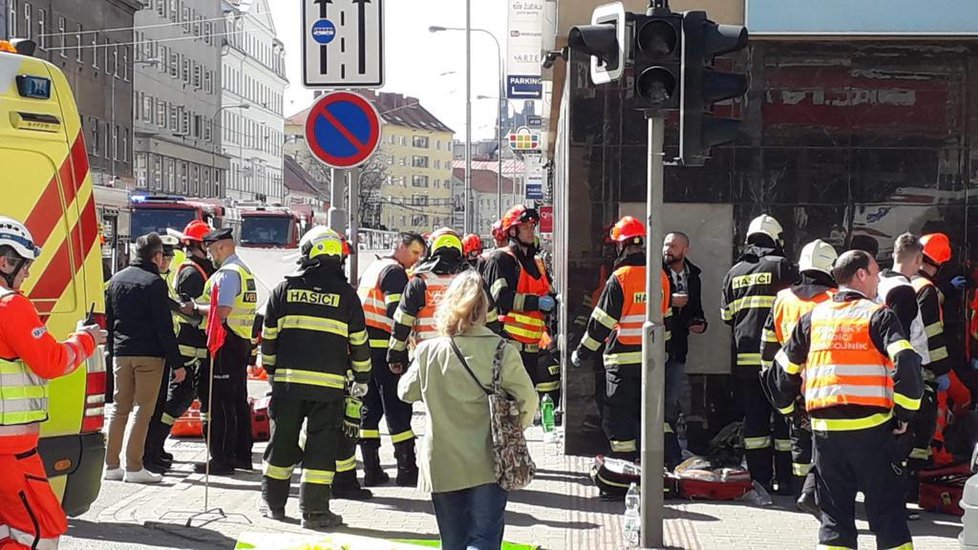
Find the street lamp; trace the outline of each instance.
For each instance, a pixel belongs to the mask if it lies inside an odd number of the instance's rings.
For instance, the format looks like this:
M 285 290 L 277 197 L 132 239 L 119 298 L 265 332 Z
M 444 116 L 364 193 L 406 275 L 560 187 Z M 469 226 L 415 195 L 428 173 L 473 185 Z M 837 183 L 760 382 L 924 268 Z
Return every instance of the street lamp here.
M 214 170 L 215 180 L 216 196 L 221 197 L 219 171 L 216 165 L 216 150 L 218 142 L 223 139 L 223 128 L 219 122 L 219 117 L 224 110 L 235 109 L 241 109 L 245 110 L 250 109 L 251 105 L 246 103 L 240 104 L 220 106 L 212 118 L 212 126 L 215 130 L 214 141 L 212 145 L 212 169 Z

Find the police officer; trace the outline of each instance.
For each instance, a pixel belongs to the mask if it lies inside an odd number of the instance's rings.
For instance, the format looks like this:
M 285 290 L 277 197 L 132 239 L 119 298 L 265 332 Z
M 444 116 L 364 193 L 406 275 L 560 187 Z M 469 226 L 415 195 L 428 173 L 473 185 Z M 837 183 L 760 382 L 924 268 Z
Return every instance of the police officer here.
M 457 233 L 446 227 L 433 232 L 429 238 L 427 259 L 416 265 L 411 279 L 405 287 L 400 303 L 393 317 L 394 325 L 387 354 L 387 361 L 391 372 L 399 377 L 408 363 L 408 339 L 413 333 L 415 344 L 436 337 L 435 311 L 440 299 L 458 272 L 469 268 L 462 255 L 462 243 Z M 416 486 L 418 473 L 415 452 L 415 439 L 408 422 L 408 429 L 403 440 L 394 442 L 398 471 L 395 481 L 398 486 Z
M 602 416 L 602 427 L 610 443 L 613 456 L 630 460 L 638 459 L 638 439 L 641 429 L 642 334 L 646 315 L 646 230 L 641 221 L 626 215 L 611 228 L 611 238 L 617 245 L 619 253 L 617 268 L 608 279 L 588 322 L 585 336 L 571 357 L 575 367 L 592 360 L 601 346 L 606 343 L 604 357 L 606 397 L 604 403 L 606 409 Z M 666 431 L 666 465 L 672 470 L 682 459 L 674 428 L 679 413 L 675 410 L 675 415 L 665 419 L 670 426 Z M 663 292 L 662 311 L 665 318 L 670 317 L 672 312 L 667 297 L 671 295 L 669 277 L 660 270 Z
M 202 411 L 212 423 L 210 447 L 210 473 L 217 475 L 233 475 L 234 469 L 253 470 L 252 449 L 251 411 L 247 393 L 247 368 L 251 354 L 251 341 L 257 302 L 256 282 L 250 270 L 237 256 L 231 228 L 211 230 L 203 239 L 210 256 L 218 269 L 207 281 L 196 312 L 205 320 L 200 327 L 207 332 L 207 319 L 211 308 L 217 308 L 216 315 L 224 323 L 227 333 L 226 340 L 215 356 L 213 377 L 207 372 L 202 373 L 201 383 Z M 199 473 L 205 472 L 206 464 L 197 464 L 195 470 Z M 209 393 L 213 394 L 213 403 L 206 403 Z M 208 386 L 212 379 L 214 385 L 212 393 Z M 212 303 L 212 294 L 216 294 L 216 303 Z
M 271 418 L 273 422 L 271 438 L 263 467 L 262 493 L 267 515 L 275 519 L 284 519 L 292 472 L 302 462 L 300 501 L 303 527 L 313 529 L 331 528 L 342 524 L 342 518 L 330 511 L 329 502 L 342 440 L 349 369 L 353 371 L 352 397 L 362 397 L 368 392 L 371 366 L 368 339 L 361 302 L 342 270 L 343 241 L 336 231 L 317 225 L 301 239 L 301 267 L 297 273 L 289 276 L 275 288 L 268 300 L 262 335 L 262 363 L 272 380 Z M 304 449 L 299 446 L 300 431 L 306 422 L 307 436 Z
M 733 341 L 736 359 L 733 369 L 736 399 L 744 414 L 743 431 L 746 459 L 752 479 L 771 490 L 773 474 L 772 407 L 764 392 L 758 375 L 761 365 L 761 342 L 763 329 L 778 292 L 790 286 L 796 280 L 796 271 L 784 254 L 781 236 L 782 228 L 777 220 L 767 215 L 761 215 L 751 221 L 748 229 L 745 249 L 735 265 L 729 270 L 723 281 L 720 308 L 721 319 L 733 329 Z M 792 473 L 789 467 L 778 470 L 779 493 L 791 494 Z M 787 428 L 783 422 L 778 422 L 779 447 L 786 451 L 790 450 Z
M 904 507 L 905 488 L 900 463 L 904 460 L 896 436 L 906 433 L 909 420 L 918 409 L 923 390 L 919 356 L 915 352 L 895 313 L 876 301 L 879 269 L 871 254 L 854 249 L 840 256 L 832 273 L 840 288 L 832 299 L 821 303 L 798 321 L 786 345 L 777 354 L 774 367 L 775 407 L 788 411 L 801 396 L 811 419 L 815 451 L 816 493 L 821 515 L 819 548 L 856 548 L 858 534 L 855 523 L 856 492 L 864 493 L 866 513 L 879 548 L 910 550 L 913 546 Z
M 209 363 L 205 332 L 200 328 L 201 319 L 199 315 L 173 315 L 178 327 L 177 340 L 184 367 L 171 374 L 168 384 L 164 384 L 163 397 L 151 422 L 146 442 L 144 461 L 146 469 L 158 473 L 166 470 L 172 462 L 173 455 L 164 451 L 164 444 L 176 419 L 183 415 L 196 397 L 201 366 Z M 185 260 L 169 270 L 174 274 L 173 291 L 181 301 L 199 300 L 203 295 L 205 284 L 215 271 L 213 263 L 208 259 L 203 239 L 212 230 L 205 221 L 194 220 L 185 227 L 181 239 L 185 250 L 183 254 Z
M 771 369 L 776 354 L 788 339 L 799 319 L 820 303 L 829 300 L 837 285 L 830 274 L 838 254 L 830 244 L 818 239 L 807 244 L 802 250 L 799 259 L 800 279 L 790 287 L 779 292 L 764 327 L 761 349 L 762 377 L 768 390 L 773 372 Z M 784 463 L 789 460 L 793 478 L 793 489 L 799 510 L 818 516 L 818 510 L 815 504 L 815 475 L 811 472 L 812 444 L 810 425 L 804 414 L 803 403 L 798 403 L 785 412 L 791 417 L 789 426 L 790 442 L 790 455 L 786 456 L 781 447 L 776 449 L 776 459 L 781 470 L 788 468 Z M 779 417 L 775 422 L 783 421 Z
M 401 233 L 394 249 L 388 256 L 376 259 L 367 269 L 361 278 L 358 293 L 362 302 L 368 331 L 372 363 L 371 390 L 364 399 L 365 409 L 360 434 L 360 445 L 364 468 L 364 484 L 369 487 L 383 484 L 389 481 L 389 477 L 382 469 L 379 456 L 380 440 L 379 424 L 382 417 L 386 417 L 389 433 L 393 444 L 408 442 L 413 446 L 414 435 L 411 429 L 412 407 L 398 398 L 396 388 L 400 376 L 388 369 L 387 352 L 393 328 L 393 319 L 408 281 L 407 270 L 413 268 L 424 253 L 426 246 L 424 239 L 418 233 Z
M 535 231 L 540 218 L 538 212 L 523 205 L 515 205 L 506 212 L 501 221 L 501 231 L 510 244 L 493 253 L 486 261 L 483 275 L 490 288 L 491 297 L 499 311 L 505 335 L 520 352 L 524 366 L 533 381 L 542 401 L 545 394 L 549 394 L 556 407 L 560 405 L 560 386 L 559 371 L 539 367 L 540 342 L 546 327 L 546 317 L 556 308 L 556 302 L 551 293 L 551 283 L 543 262 L 536 254 Z

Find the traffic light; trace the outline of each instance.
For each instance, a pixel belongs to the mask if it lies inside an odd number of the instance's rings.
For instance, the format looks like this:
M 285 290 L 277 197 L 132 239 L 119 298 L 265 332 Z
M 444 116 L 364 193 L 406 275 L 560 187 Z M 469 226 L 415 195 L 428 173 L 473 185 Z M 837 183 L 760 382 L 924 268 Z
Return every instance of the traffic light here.
M 634 14 L 633 19 L 633 45 L 635 78 L 634 91 L 636 96 L 647 100 L 646 107 L 661 109 L 674 109 L 679 107 L 681 74 L 682 15 L 660 8 L 654 8 L 647 14 Z
M 592 25 L 574 26 L 567 35 L 569 48 L 581 51 L 590 55 L 590 75 L 594 84 L 604 84 L 621 79 L 627 54 L 626 45 L 624 38 L 625 28 L 625 14 L 623 6 L 619 1 L 615 3 L 598 6 L 592 13 Z
M 739 120 L 715 117 L 710 113 L 713 103 L 744 95 L 749 87 L 746 74 L 720 72 L 711 68 L 715 56 L 737 51 L 747 47 L 748 33 L 746 27 L 731 25 L 719 25 L 709 20 L 704 11 L 691 11 L 683 13 L 682 24 L 682 66 L 680 120 L 680 142 L 679 163 L 688 166 L 703 166 L 712 146 L 735 140 L 740 124 Z

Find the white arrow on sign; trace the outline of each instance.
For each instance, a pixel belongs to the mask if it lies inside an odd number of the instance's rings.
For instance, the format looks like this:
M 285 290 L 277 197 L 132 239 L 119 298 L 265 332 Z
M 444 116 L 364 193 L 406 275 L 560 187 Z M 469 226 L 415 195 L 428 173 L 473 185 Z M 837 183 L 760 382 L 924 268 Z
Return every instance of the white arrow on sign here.
M 303 25 L 303 83 L 306 87 L 321 88 L 374 88 L 384 86 L 383 0 L 304 0 Z

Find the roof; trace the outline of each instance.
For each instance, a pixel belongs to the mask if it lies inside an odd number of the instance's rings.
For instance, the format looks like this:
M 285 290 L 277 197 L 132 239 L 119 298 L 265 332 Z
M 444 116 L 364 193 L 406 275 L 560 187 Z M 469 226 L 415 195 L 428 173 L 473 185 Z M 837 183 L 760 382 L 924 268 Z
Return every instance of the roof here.
M 524 162 L 518 159 L 503 159 L 503 176 L 523 175 L 525 171 L 525 167 Z M 480 170 L 484 170 L 491 171 L 494 175 L 498 168 L 498 161 L 480 161 L 472 160 L 472 167 L 473 171 Z M 453 169 L 464 169 L 466 164 L 464 160 L 452 160 Z
M 473 165 L 471 184 L 474 191 L 481 193 L 497 193 L 497 178 L 495 170 L 476 169 Z M 500 181 L 502 193 L 512 193 L 513 189 L 513 184 L 512 179 L 504 176 Z M 459 180 L 464 180 L 465 174 L 465 168 L 453 168 L 453 177 Z
M 395 93 L 377 92 L 370 90 L 351 90 L 367 98 L 375 106 L 385 123 L 405 127 L 423 130 L 454 133 L 454 131 L 442 122 L 421 105 L 420 100 L 416 98 Z M 286 118 L 285 125 L 297 125 L 304 126 L 310 111 L 311 106 Z
M 285 171 L 283 179 L 284 186 L 291 192 L 303 193 L 319 197 L 320 193 L 316 186 L 316 179 L 304 169 L 299 164 L 293 157 L 286 155 L 284 158 L 284 167 Z

